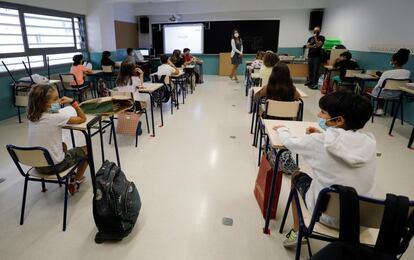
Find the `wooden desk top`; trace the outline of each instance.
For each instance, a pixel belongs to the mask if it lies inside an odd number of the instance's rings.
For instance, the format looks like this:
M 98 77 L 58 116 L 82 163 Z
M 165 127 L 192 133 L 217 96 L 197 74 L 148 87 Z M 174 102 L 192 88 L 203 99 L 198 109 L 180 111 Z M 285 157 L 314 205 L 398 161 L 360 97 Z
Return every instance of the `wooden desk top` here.
M 306 129 L 311 126 L 320 129 L 317 122 L 295 121 L 273 120 L 265 119 L 267 120 L 263 120 L 264 122 L 265 127 L 266 131 L 268 134 L 272 148 L 285 148 L 280 140 L 276 130 L 273 130 L 273 127 L 276 126 L 281 125 L 285 126 L 289 128 L 292 135 L 293 136 L 297 137 L 301 137 L 306 135 Z
M 256 73 L 252 73 L 251 76 L 252 78 L 257 79 L 261 78 L 261 74 L 257 72 Z
M 187 69 L 194 69 L 195 67 L 195 65 L 186 65 L 182 68 Z
M 87 124 L 96 117 L 96 115 L 92 115 L 86 114 L 86 118 L 87 118 L 85 122 L 80 124 L 67 124 L 61 128 L 65 129 L 69 129 L 73 130 L 86 131 L 87 129 Z
M 364 73 L 358 73 L 360 74 L 355 74 L 354 77 L 358 79 L 367 80 L 378 80 L 379 78 L 378 76 Z
M 412 87 L 409 85 L 408 84 L 411 84 L 409 83 L 406 85 L 408 86 L 400 87 L 399 87 L 401 91 L 411 94 L 413 94 L 414 96 L 414 87 Z
M 141 93 L 151 93 L 157 90 L 163 86 L 163 84 L 161 83 L 144 83 L 144 88 L 140 88 L 139 91 Z
M 86 75 L 94 75 L 99 74 L 103 72 L 103 70 L 92 70 L 92 73 L 86 73 Z
M 296 89 L 300 95 L 301 98 L 307 98 L 310 96 L 304 92 L 304 91 L 297 87 L 296 88 Z M 253 91 L 253 95 L 254 95 L 262 89 L 264 87 L 252 87 Z
M 324 65 L 324 68 L 327 70 L 335 70 L 335 68 L 331 65 Z
M 115 67 L 121 67 L 122 61 L 118 61 L 116 62 L 115 63 Z
M 177 75 L 171 75 L 171 78 L 177 78 L 181 77 L 186 73 L 181 69 L 177 69 L 179 70 L 179 74 Z

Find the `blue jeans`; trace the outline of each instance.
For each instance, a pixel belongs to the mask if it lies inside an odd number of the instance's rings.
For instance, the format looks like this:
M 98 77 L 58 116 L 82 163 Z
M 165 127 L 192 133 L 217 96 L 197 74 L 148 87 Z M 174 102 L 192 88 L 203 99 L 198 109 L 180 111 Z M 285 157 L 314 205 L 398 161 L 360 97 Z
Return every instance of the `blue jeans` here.
M 319 79 L 319 68 L 321 61 L 321 57 L 312 57 L 308 58 L 309 76 L 309 82 L 313 84 L 317 84 Z

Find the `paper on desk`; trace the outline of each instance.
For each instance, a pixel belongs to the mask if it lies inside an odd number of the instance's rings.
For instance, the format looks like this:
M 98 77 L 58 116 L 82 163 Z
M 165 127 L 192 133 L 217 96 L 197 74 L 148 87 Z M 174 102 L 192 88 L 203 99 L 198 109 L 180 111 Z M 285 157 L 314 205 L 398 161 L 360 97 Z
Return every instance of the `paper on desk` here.
M 67 106 L 59 110 L 59 113 L 62 113 L 69 116 L 77 116 L 77 113 L 75 109 L 71 106 Z

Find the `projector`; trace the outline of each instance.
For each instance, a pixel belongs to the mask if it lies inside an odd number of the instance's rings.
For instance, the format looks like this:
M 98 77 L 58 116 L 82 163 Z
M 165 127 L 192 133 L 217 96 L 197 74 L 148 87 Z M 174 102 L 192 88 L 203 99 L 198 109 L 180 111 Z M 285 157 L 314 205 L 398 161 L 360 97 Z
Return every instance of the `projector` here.
M 180 21 L 181 19 L 181 15 L 176 14 L 172 14 L 170 18 L 169 17 L 169 21 L 174 22 Z

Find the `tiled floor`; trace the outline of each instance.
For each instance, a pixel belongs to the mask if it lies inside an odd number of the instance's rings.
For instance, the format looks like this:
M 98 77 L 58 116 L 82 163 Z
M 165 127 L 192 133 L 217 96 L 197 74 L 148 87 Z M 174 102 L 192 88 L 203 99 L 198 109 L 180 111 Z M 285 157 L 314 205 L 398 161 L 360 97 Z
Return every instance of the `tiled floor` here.
M 198 260 L 207 259 L 293 259 L 293 252 L 285 250 L 281 243 L 284 237 L 276 232 L 286 199 L 289 179 L 285 177 L 277 221 L 271 223 L 272 235 L 268 236 L 262 234 L 263 220 L 253 195 L 253 188 L 257 172 L 257 150 L 252 147 L 249 131 L 250 116 L 247 112 L 247 104 L 243 88 L 226 77 L 206 76 L 205 81 L 172 116 L 166 111 L 164 127 L 156 129 L 157 135 L 154 139 L 145 134 L 139 139 L 139 148 L 134 148 L 134 137 L 120 136 L 119 141 L 122 167 L 129 179 L 135 182 L 141 195 L 143 206 L 136 227 L 130 236 L 121 242 L 97 245 L 93 242 L 96 231 L 92 215 L 92 191 L 89 178 L 78 193 L 69 200 L 67 232 L 62 232 L 63 190 L 49 184 L 47 193 L 40 193 L 40 184 L 30 184 L 24 225 L 19 227 L 19 219 L 23 182 L 23 178 L 19 176 L 4 147 L 9 143 L 25 146 L 27 123 L 18 124 L 16 118 L 0 121 L 0 178 L 6 178 L 6 182 L 0 183 L 0 259 L 161 259 Z M 406 149 L 411 126 L 397 124 L 393 138 L 387 135 L 390 118 L 376 118 L 375 124 L 368 123 L 367 128 L 377 136 L 378 149 L 383 155 L 378 159 L 377 180 L 378 195 L 383 197 L 386 192 L 404 194 L 414 199 L 413 151 Z M 305 102 L 305 120 L 316 120 L 318 92 L 304 89 L 310 96 Z M 232 227 L 225 226 L 221 223 L 223 216 L 235 219 Z M 106 145 L 107 159 L 115 159 L 112 145 Z M 414 259 L 414 250 L 412 246 L 403 258 Z M 317 249 L 322 245 L 312 241 L 313 248 Z M 82 143 L 83 137 L 77 133 L 78 144 Z M 96 139 L 94 147 L 97 155 L 99 146 Z M 101 164 L 100 157 L 96 156 L 96 166 Z M 302 259 L 308 257 L 304 246 Z M 159 122 L 159 113 L 156 113 L 156 122 Z M 69 143 L 67 131 L 64 139 Z M 306 165 L 300 165 L 306 170 Z

